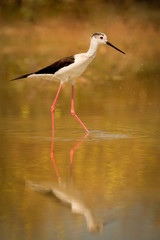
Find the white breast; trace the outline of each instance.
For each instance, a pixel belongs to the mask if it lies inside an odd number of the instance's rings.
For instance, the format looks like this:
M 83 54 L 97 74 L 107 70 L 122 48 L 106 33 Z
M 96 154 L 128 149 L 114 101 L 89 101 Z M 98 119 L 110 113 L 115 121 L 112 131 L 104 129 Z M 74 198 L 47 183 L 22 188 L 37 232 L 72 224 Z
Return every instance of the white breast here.
M 93 58 L 90 57 L 85 54 L 78 54 L 74 56 L 75 58 L 75 62 L 66 67 L 63 68 L 57 71 L 54 75 L 55 78 L 57 78 L 63 82 L 67 81 L 71 81 L 71 82 L 81 75 L 85 70 L 90 62 L 91 62 Z

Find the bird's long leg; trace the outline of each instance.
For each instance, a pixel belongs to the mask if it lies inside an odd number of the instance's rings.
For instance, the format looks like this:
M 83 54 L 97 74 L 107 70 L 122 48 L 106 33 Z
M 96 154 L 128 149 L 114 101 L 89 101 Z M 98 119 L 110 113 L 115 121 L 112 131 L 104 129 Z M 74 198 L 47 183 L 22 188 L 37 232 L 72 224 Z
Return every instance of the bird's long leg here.
M 54 115 L 55 107 L 60 91 L 62 86 L 62 82 L 59 87 L 58 91 L 55 98 L 51 108 L 52 118 L 52 137 L 54 137 Z
M 57 167 L 56 164 L 54 157 L 54 151 L 53 153 L 54 143 L 54 116 L 55 106 L 60 92 L 62 85 L 61 83 L 59 87 L 59 88 L 53 103 L 51 108 L 52 118 L 52 136 L 51 149 L 50 156 L 51 154 L 51 159 L 54 165 L 56 173 L 58 180 L 59 182 L 60 180 L 60 175 Z
M 88 134 L 89 133 L 88 129 L 87 129 L 80 119 L 79 119 L 74 110 L 74 85 L 72 85 L 72 94 L 71 107 L 71 113 L 77 120 L 85 130 Z

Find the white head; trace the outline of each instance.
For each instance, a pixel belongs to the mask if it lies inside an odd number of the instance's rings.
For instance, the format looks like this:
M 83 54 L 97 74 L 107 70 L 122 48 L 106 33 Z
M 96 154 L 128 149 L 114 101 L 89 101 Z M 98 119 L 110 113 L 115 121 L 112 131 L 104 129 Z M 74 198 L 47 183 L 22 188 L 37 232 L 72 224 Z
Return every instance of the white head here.
M 125 53 L 113 45 L 109 42 L 108 43 L 107 37 L 104 33 L 98 32 L 96 33 L 95 33 L 91 36 L 91 40 L 97 43 L 97 45 L 102 44 L 107 44 L 112 47 L 124 54 L 125 54 Z
M 91 36 L 91 39 L 99 44 L 106 44 L 107 40 L 107 36 L 103 33 L 99 32 L 95 33 Z

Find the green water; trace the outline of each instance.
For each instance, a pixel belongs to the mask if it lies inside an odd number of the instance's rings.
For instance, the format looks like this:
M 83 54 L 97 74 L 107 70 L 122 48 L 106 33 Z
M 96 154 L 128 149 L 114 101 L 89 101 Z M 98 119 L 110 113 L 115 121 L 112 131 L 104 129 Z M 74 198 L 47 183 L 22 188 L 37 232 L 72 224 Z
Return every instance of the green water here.
M 1 191 L 0 198 L 0 235 L 3 240 L 43 239 L 47 240 L 54 239 L 103 239 L 122 240 L 126 239 L 149 240 L 160 240 L 160 161 L 160 150 L 159 146 L 160 138 L 160 84 L 157 78 L 150 79 L 146 78 L 140 79 L 135 77 L 131 80 L 125 78 L 120 81 L 109 80 L 99 84 L 92 84 L 92 78 L 88 79 L 88 83 L 77 82 L 75 86 L 75 111 L 89 130 L 90 134 L 86 136 L 83 129 L 70 113 L 71 91 L 71 86 L 67 84 L 63 87 L 56 106 L 55 117 L 54 155 L 50 156 L 52 137 L 50 108 L 59 85 L 52 83 L 21 81 L 9 82 L 5 77 L 1 83 L 0 106 L 1 104 L 0 127 L 1 142 L 0 147 L 1 156 L 0 167 L 0 187 Z

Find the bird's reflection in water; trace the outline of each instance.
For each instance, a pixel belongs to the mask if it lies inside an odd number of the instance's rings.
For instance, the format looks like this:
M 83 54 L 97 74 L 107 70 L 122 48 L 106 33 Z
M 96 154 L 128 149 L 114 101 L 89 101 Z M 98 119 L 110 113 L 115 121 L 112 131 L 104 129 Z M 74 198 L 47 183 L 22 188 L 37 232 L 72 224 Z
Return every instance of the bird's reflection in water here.
M 83 195 L 82 191 L 78 190 L 73 181 L 72 176 L 72 170 L 73 156 L 75 151 L 79 146 L 87 137 L 88 134 L 84 135 L 75 145 L 70 151 L 70 157 L 71 181 L 67 182 L 63 182 L 59 173 L 54 156 L 53 148 L 54 146 L 54 133 L 52 136 L 51 153 L 51 157 L 57 177 L 57 183 L 53 182 L 33 182 L 29 181 L 27 182 L 27 186 L 31 189 L 38 192 L 44 193 L 52 193 L 56 198 L 60 200 L 61 203 L 66 203 L 66 204 L 71 206 L 71 209 L 72 213 L 80 214 L 83 215 L 86 221 L 87 227 L 89 232 L 95 233 L 102 232 L 104 225 L 107 225 L 114 220 L 113 216 L 108 216 L 106 221 L 104 219 L 99 222 L 96 221 L 93 211 L 93 209 L 91 208 L 83 197 Z

